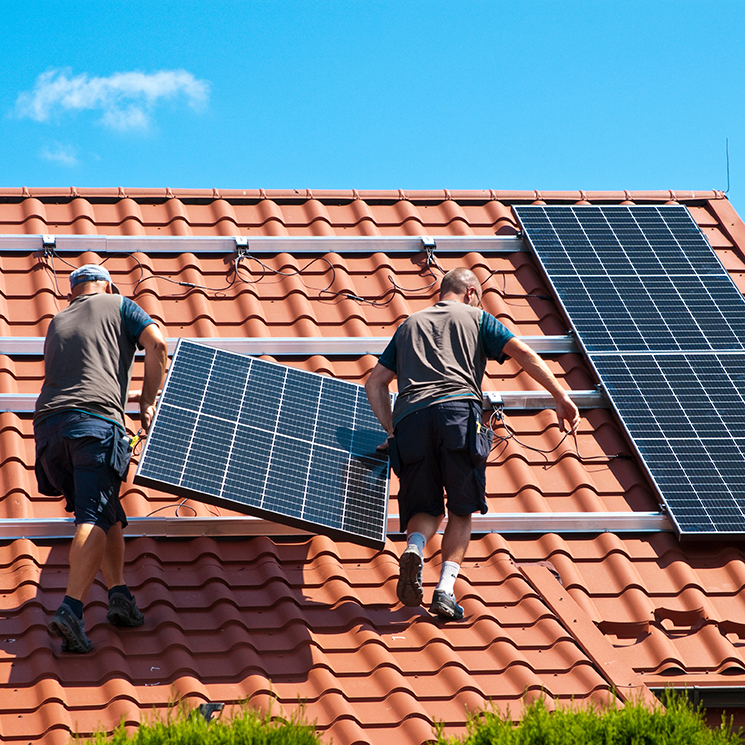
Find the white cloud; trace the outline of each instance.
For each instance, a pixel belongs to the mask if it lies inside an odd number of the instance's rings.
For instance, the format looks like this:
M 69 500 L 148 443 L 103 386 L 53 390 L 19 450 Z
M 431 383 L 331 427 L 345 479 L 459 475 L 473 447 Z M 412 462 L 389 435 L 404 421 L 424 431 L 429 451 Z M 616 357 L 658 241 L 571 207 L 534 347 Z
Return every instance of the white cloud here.
M 56 143 L 52 148 L 46 147 L 41 153 L 42 158 L 70 167 L 77 165 L 79 161 L 74 149 Z
M 69 70 L 51 70 L 39 76 L 32 91 L 19 94 L 16 103 L 16 111 L 20 116 L 44 123 L 57 113 L 65 111 L 98 110 L 102 112 L 101 122 L 108 127 L 122 130 L 148 127 L 152 109 L 159 100 L 184 96 L 190 105 L 195 108 L 205 104 L 209 96 L 209 82 L 195 78 L 191 73 L 182 70 L 164 71 L 149 74 L 138 72 L 116 73 L 108 77 L 89 77 L 86 73 L 72 77 Z

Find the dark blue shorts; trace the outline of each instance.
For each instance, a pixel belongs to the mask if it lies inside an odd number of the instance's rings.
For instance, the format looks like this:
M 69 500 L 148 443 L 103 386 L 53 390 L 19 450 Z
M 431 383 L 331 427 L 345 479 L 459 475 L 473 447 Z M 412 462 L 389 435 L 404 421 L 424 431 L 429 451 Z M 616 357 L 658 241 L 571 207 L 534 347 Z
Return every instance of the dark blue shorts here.
M 34 425 L 36 448 L 36 462 L 35 467 L 39 492 L 52 496 L 64 495 L 67 511 L 75 514 L 75 524 L 94 524 L 107 532 L 118 521 L 127 526 L 127 520 L 119 499 L 119 492 L 129 459 L 128 440 L 120 428 L 110 422 L 83 412 L 69 411 L 52 415 Z
M 445 494 L 447 494 L 447 508 L 450 513 L 461 516 L 478 512 L 484 514 L 488 511 L 485 496 L 485 468 L 494 435 L 481 424 L 482 414 L 480 402 L 453 401 L 439 403 L 406 415 L 397 425 L 389 449 L 392 467 L 399 477 L 400 486 L 399 493 L 400 530 L 405 532 L 408 521 L 415 514 L 424 513 L 439 517 L 445 513 Z

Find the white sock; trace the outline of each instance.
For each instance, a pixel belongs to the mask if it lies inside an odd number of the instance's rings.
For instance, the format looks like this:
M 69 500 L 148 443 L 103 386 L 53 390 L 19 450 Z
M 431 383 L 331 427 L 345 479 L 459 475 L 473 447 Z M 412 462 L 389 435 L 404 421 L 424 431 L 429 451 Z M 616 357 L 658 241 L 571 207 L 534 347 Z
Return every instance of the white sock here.
M 449 595 L 454 595 L 454 585 L 459 573 L 460 565 L 454 562 L 446 561 L 442 563 L 440 579 L 436 589 L 444 592 Z
M 408 535 L 407 541 L 407 545 L 415 544 L 423 555 L 424 548 L 426 544 L 426 540 L 423 534 L 417 532 L 413 532 Z

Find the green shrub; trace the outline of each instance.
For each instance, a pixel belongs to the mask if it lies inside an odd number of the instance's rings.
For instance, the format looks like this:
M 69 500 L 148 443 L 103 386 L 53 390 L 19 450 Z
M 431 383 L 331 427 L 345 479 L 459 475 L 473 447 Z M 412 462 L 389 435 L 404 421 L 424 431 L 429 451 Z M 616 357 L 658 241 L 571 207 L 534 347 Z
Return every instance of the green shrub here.
M 132 735 L 128 735 L 123 724 L 118 727 L 112 735 L 100 732 L 85 743 L 96 745 L 320 745 L 314 726 L 301 723 L 302 713 L 295 715 L 288 721 L 268 714 L 263 715 L 245 705 L 222 717 L 213 719 L 208 723 L 198 709 L 189 712 L 182 708 L 170 711 L 165 721 L 157 719 L 152 722 L 142 723 Z
M 640 703 L 628 703 L 620 708 L 611 708 L 601 711 L 596 708 L 560 707 L 553 712 L 547 710 L 543 699 L 539 699 L 528 707 L 521 722 L 513 723 L 499 714 L 496 710 L 486 711 L 469 719 L 467 736 L 461 739 L 454 738 L 444 739 L 441 727 L 438 733 L 438 745 L 709 745 L 737 745 L 743 741 L 740 731 L 735 732 L 724 720 L 718 728 L 707 727 L 702 709 L 695 710 L 684 695 L 668 693 L 664 698 L 664 706 L 651 710 Z

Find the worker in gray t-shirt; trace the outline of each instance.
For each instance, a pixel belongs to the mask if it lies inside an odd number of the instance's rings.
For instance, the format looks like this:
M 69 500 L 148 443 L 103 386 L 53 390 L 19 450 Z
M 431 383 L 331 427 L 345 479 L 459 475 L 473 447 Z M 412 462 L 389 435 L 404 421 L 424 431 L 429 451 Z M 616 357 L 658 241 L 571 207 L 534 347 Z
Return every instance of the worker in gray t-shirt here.
M 119 626 L 140 626 L 145 620 L 124 580 L 124 542 L 122 530 L 128 523 L 118 495 L 129 464 L 132 436 L 126 433 L 124 415 L 136 349 L 145 350 L 145 370 L 142 391 L 128 398 L 140 404 L 140 423 L 146 432 L 154 416 L 156 396 L 161 385 L 167 361 L 167 345 L 157 324 L 130 299 L 120 296 L 104 266 L 88 264 L 70 274 L 70 304 L 50 321 L 44 348 L 45 377 L 34 415 L 37 483 L 42 494 L 65 497 L 67 511 L 74 513 L 76 528 L 70 550 L 70 570 L 65 597 L 48 626 L 50 632 L 63 638 L 63 651 L 88 652 L 92 646 L 84 630 L 83 607 L 85 596 L 100 568 L 109 589 L 108 621 Z
M 398 474 L 400 485 L 398 498 L 402 533 L 407 532 L 407 545 L 401 557 L 397 596 L 405 606 L 418 607 L 423 599 L 422 571 L 424 547 L 438 530 L 445 514 L 446 493 L 448 520 L 442 542 L 442 563 L 440 581 L 434 592 L 430 611 L 444 620 L 463 618 L 464 611 L 454 597 L 454 584 L 471 537 L 471 514 L 488 511 L 485 499 L 485 469 L 493 435 L 481 422 L 481 383 L 488 358 L 501 362 L 508 356 L 516 360 L 524 370 L 554 396 L 560 426 L 575 433 L 579 423 L 579 410 L 542 360 L 489 313 L 481 310 L 481 287 L 474 273 L 462 266 L 447 273 L 442 281 L 438 304 L 413 314 L 401 324 L 367 380 L 366 391 L 372 409 L 388 434 L 387 445 L 393 470 Z M 398 396 L 391 412 L 389 385 L 397 379 Z

